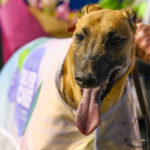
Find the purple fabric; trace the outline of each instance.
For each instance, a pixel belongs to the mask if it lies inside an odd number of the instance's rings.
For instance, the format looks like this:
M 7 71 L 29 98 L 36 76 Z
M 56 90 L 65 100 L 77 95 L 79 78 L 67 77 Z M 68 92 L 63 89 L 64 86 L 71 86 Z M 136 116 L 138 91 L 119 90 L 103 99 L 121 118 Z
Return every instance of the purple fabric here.
M 16 104 L 15 121 L 18 129 L 18 133 L 21 137 L 25 129 L 26 124 L 30 116 L 30 114 L 32 110 L 32 105 L 34 104 L 34 100 L 36 91 L 37 84 L 39 72 L 41 62 L 45 52 L 45 47 L 40 47 L 42 48 L 38 48 L 31 52 L 30 53 L 27 58 L 23 65 L 21 70 L 19 72 L 18 67 L 13 77 L 11 86 L 9 90 L 8 96 L 11 102 L 17 103 Z
M 29 11 L 27 6 L 23 0 L 9 0 L 1 9 L 0 15 L 1 19 L 2 32 L 2 36 L 3 54 L 3 58 L 4 64 L 8 59 L 11 55 L 12 55 L 14 51 L 23 45 L 32 40 L 38 37 L 44 36 L 48 36 L 47 35 L 43 30 L 39 23 Z

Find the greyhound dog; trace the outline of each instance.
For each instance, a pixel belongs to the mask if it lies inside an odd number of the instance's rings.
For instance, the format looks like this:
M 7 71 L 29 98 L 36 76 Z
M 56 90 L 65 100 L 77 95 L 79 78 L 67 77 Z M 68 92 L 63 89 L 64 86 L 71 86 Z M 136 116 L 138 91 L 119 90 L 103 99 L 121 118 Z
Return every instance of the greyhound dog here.
M 130 9 L 115 10 L 101 9 L 99 5 L 93 4 L 85 6 L 82 10 L 82 15 L 75 25 L 68 28 L 68 31 L 73 32 L 73 38 L 68 50 L 64 52 L 61 50 L 59 55 L 57 55 L 57 59 L 63 57 L 64 57 L 60 67 L 59 68 L 58 79 L 51 83 L 55 75 L 56 69 L 50 70 L 48 66 L 50 61 L 49 55 L 45 55 L 47 61 L 45 61 L 46 67 L 42 67 L 42 70 L 48 70 L 49 73 L 43 79 L 36 93 L 34 107 L 32 105 L 32 110 L 33 114 L 29 112 L 30 119 L 27 120 L 28 123 L 20 137 L 21 150 L 56 150 L 60 149 L 67 150 L 93 150 L 91 149 L 122 150 L 133 149 L 134 146 L 140 146 L 140 135 L 138 125 L 136 118 L 137 117 L 132 98 L 129 85 L 127 82 L 128 77 L 134 67 L 135 57 L 135 52 L 133 44 L 136 27 L 136 14 Z M 57 62 L 53 64 L 57 67 Z M 54 94 L 56 90 L 57 88 L 57 94 Z

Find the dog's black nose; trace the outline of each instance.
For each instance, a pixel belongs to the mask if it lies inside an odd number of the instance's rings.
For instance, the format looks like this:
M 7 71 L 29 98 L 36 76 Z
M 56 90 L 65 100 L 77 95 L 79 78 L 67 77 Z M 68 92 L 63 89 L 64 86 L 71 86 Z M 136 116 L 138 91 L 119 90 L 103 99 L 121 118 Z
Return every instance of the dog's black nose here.
M 82 87 L 91 87 L 95 85 L 97 81 L 96 78 L 96 76 L 92 73 L 78 72 L 75 76 L 76 82 Z

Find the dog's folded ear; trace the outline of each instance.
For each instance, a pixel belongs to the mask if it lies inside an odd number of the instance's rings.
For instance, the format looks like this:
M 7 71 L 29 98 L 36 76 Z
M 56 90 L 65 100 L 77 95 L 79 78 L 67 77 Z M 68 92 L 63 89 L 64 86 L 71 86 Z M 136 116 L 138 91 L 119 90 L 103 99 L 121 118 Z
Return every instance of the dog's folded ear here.
M 126 17 L 127 17 L 128 21 L 130 26 L 133 30 L 135 33 L 136 27 L 136 22 L 137 16 L 136 12 L 134 12 L 131 8 L 128 8 L 124 9 Z
M 73 24 L 67 28 L 66 31 L 69 32 L 74 32 L 76 27 L 76 24 Z
M 82 8 L 81 13 L 81 15 L 84 16 L 84 15 L 89 13 L 93 11 L 100 10 L 101 9 L 100 5 L 96 4 L 88 4 L 90 5 L 86 5 Z
M 89 13 L 94 11 L 99 10 L 101 9 L 100 5 L 96 4 L 88 4 L 90 5 L 86 5 L 82 8 L 81 13 L 81 17 Z M 75 28 L 76 28 L 76 24 L 74 24 L 72 25 L 67 28 L 67 32 L 74 32 Z

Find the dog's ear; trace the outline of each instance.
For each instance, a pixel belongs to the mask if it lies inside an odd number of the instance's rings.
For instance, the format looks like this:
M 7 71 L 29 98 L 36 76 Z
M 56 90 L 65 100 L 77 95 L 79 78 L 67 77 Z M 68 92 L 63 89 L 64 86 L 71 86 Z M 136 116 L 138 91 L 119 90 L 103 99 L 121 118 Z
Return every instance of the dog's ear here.
M 84 17 L 84 15 L 89 13 L 93 11 L 100 10 L 101 9 L 100 5 L 96 4 L 88 4 L 90 5 L 86 5 L 82 8 L 81 13 L 81 19 L 83 15 Z M 76 27 L 76 24 L 74 24 L 72 25 L 67 28 L 67 32 L 74 32 Z M 79 19 L 80 21 L 80 18 Z
M 67 28 L 66 31 L 69 32 L 74 32 L 76 28 L 76 24 L 73 24 Z
M 100 5 L 96 4 L 88 4 L 90 5 L 86 5 L 82 8 L 81 13 L 81 15 L 84 16 L 84 15 L 89 13 L 93 11 L 96 11 L 101 9 Z
M 124 9 L 126 17 L 127 17 L 128 21 L 130 26 L 133 30 L 135 33 L 136 27 L 136 22 L 137 16 L 136 12 L 134 12 L 131 8 L 128 8 Z

